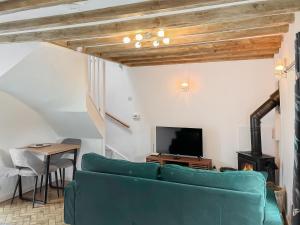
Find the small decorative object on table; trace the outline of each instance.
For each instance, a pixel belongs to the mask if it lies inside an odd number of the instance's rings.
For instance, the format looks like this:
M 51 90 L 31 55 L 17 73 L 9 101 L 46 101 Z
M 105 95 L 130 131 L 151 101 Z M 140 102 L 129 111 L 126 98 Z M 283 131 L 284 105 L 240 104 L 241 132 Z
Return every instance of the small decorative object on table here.
M 52 145 L 48 143 L 45 143 L 41 144 L 34 144 L 27 146 L 30 148 L 39 148 L 51 146 Z

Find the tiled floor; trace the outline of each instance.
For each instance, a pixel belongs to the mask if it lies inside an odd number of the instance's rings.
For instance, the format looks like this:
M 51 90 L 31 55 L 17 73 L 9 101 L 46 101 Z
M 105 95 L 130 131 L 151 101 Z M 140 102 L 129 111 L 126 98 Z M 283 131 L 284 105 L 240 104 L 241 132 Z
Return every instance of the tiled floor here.
M 7 202 L 0 203 L 0 225 L 66 225 L 63 221 L 63 198 L 60 194 L 60 198 L 57 197 L 56 190 L 50 189 L 49 196 L 49 203 L 45 205 L 36 204 L 35 208 L 32 208 L 32 203 L 19 200 L 17 197 L 12 205 L 10 205 L 10 201 L 5 201 Z M 42 199 L 44 195 L 37 194 L 37 199 Z M 33 194 L 29 193 L 25 196 L 31 197 Z

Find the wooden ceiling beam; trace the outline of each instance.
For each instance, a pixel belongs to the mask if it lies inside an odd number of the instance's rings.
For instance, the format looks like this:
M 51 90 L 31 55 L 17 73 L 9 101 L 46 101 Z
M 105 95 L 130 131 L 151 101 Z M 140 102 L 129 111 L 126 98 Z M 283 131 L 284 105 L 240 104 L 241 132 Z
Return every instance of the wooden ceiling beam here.
M 262 50 L 275 49 L 279 49 L 281 46 L 280 42 L 275 44 L 266 44 L 268 45 L 260 44 L 246 45 L 242 45 L 231 47 L 222 47 L 218 48 L 204 49 L 200 51 L 191 51 L 193 50 L 187 51 L 177 51 L 176 53 L 172 53 L 152 54 L 148 54 L 137 56 L 116 57 L 107 57 L 110 59 L 114 61 L 125 61 L 129 59 L 131 60 L 135 60 L 144 59 L 144 60 L 156 58 L 154 59 L 162 59 L 165 57 L 181 55 L 187 55 L 185 56 L 193 55 L 212 54 L 230 52 L 240 52 L 248 50 L 257 50 L 261 49 Z
M 234 40 L 224 41 L 212 43 L 197 44 L 193 44 L 181 46 L 171 46 L 167 48 L 155 48 L 144 50 L 146 49 L 135 49 L 123 51 L 103 53 L 95 53 L 99 57 L 111 58 L 126 57 L 141 57 L 146 56 L 165 55 L 187 52 L 204 52 L 211 51 L 214 49 L 242 48 L 244 46 L 258 45 L 258 44 L 271 46 L 276 45 L 280 45 L 283 39 L 283 36 L 277 35 L 279 36 L 258 37 L 260 38 L 254 37 L 254 38 Z
M 190 60 L 186 60 L 182 59 L 178 61 L 178 60 L 173 61 L 169 61 L 151 62 L 137 63 L 129 64 L 125 64 L 126 66 L 133 67 L 151 66 L 166 65 L 181 64 L 200 63 L 216 62 L 233 61 L 248 60 L 267 59 L 272 58 L 275 56 L 272 54 L 268 55 L 264 55 L 244 56 L 234 57 L 214 58 L 200 59 Z
M 228 31 L 234 30 L 255 28 L 275 26 L 283 25 L 292 23 L 294 20 L 294 14 L 285 14 L 283 15 L 275 15 L 263 17 L 253 18 L 239 21 L 220 23 L 212 24 L 208 26 L 207 25 L 201 26 L 202 25 L 196 26 L 168 29 L 165 30 L 165 34 L 167 37 L 174 38 L 182 37 L 190 35 L 194 35 L 208 33 Z M 65 45 L 69 47 L 74 49 L 78 47 L 88 47 L 100 45 L 108 45 L 119 44 L 123 43 L 123 38 L 127 36 L 133 40 L 135 35 L 139 31 L 132 31 L 130 32 L 119 33 L 114 36 L 98 38 L 79 40 L 71 40 L 66 42 Z M 143 31 L 142 34 L 146 33 L 151 35 L 152 37 L 156 37 L 157 30 L 151 30 L 147 31 Z M 1 23 L 0 25 L 0 31 L 1 29 Z
M 165 61 L 175 61 L 186 60 L 184 61 L 191 60 L 217 58 L 235 57 L 244 56 L 268 55 L 273 55 L 279 51 L 279 48 L 275 48 L 271 49 L 266 49 L 246 50 L 237 52 L 231 51 L 224 52 L 212 54 L 184 55 L 169 56 L 161 58 L 149 58 L 145 60 L 143 59 L 133 59 L 135 60 L 128 58 L 127 60 L 117 61 L 123 64 L 135 64 L 147 62 L 151 62 L 153 63 Z
M 249 52 L 261 50 L 262 51 L 268 51 L 277 52 L 279 48 L 280 50 L 281 45 L 262 45 L 258 45 L 242 46 L 234 48 L 227 48 L 211 49 L 207 51 L 181 52 L 171 54 L 159 55 L 147 55 L 139 57 L 134 57 L 110 58 L 110 60 L 125 63 L 128 61 L 137 61 L 158 60 L 164 60 L 167 58 L 171 58 L 180 56 L 181 57 L 203 56 L 208 55 L 225 54 L 236 53 Z
M 171 12 L 177 10 L 187 9 L 206 6 L 228 3 L 235 2 L 242 2 L 246 0 L 201 0 L 203 1 L 195 0 L 162 0 L 153 0 L 137 3 L 124 5 L 99 9 L 81 12 L 62 15 L 45 17 L 36 19 L 30 19 L 26 20 L 9 22 L 0 24 L 0 33 L 4 33 L 11 32 L 31 30 L 35 29 L 50 28 L 61 26 L 73 25 L 86 23 L 97 22 L 115 19 L 119 19 L 136 16 L 141 16 L 164 12 Z M 54 1 L 46 0 L 42 1 L 33 0 L 29 1 L 20 1 L 23 2 L 61 2 L 59 1 Z M 21 2 L 14 0 L 10 2 Z M 70 1 L 68 2 L 73 2 L 76 0 Z M 1 4 L 0 9 L 1 11 Z
M 252 29 L 240 30 L 225 32 L 221 32 L 209 34 L 195 35 L 188 36 L 181 38 L 171 39 L 171 43 L 167 46 L 161 44 L 160 49 L 167 48 L 170 46 L 178 46 L 190 44 L 213 42 L 246 38 L 255 37 L 265 36 L 278 35 L 288 32 L 289 25 L 281 25 L 281 26 L 262 28 Z M 90 47 L 86 47 L 84 53 L 91 54 L 99 52 L 101 53 L 108 52 L 114 52 L 128 50 L 135 48 L 134 44 L 121 44 L 117 45 L 104 46 Z M 152 41 L 146 41 L 142 43 L 142 48 L 139 50 L 150 49 L 154 47 Z
M 300 10 L 300 0 L 267 0 L 261 2 L 244 4 L 235 6 L 231 6 L 207 10 L 171 15 L 164 16 L 153 18 L 141 19 L 112 23 L 93 25 L 71 28 L 58 29 L 54 30 L 38 31 L 24 33 L 3 35 L 0 36 L 0 43 L 9 42 L 41 41 L 65 40 L 70 39 L 78 39 L 109 36 L 116 33 L 142 29 L 170 28 L 192 26 L 201 24 L 204 25 L 240 20 L 245 19 L 278 14 L 291 13 Z
M 4 1 L 0 2 L 0 15 L 11 13 L 39 8 L 46 7 L 54 6 L 64 4 L 71 4 L 76 2 L 83 1 L 84 0 L 6 0 L 8 1 Z

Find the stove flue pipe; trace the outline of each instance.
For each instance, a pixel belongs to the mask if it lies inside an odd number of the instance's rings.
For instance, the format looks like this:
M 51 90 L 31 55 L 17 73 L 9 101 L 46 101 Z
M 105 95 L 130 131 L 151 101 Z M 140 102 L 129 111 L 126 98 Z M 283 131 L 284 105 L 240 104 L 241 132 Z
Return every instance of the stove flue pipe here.
M 252 114 L 250 118 L 251 130 L 251 149 L 252 155 L 257 156 L 262 156 L 261 132 L 261 119 L 273 109 L 277 106 L 280 105 L 280 95 L 279 90 L 276 90 L 270 97 L 266 102 L 262 105 L 253 113 Z

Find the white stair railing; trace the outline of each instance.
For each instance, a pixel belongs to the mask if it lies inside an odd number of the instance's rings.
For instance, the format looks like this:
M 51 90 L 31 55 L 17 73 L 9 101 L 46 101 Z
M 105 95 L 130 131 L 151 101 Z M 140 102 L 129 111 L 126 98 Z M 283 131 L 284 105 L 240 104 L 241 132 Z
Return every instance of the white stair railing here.
M 106 145 L 105 148 L 105 156 L 109 158 L 115 159 L 119 159 L 128 160 L 129 162 L 129 158 L 124 155 L 117 150 L 112 147 L 108 145 Z
M 106 117 L 107 118 L 119 125 L 123 128 L 130 130 L 130 126 L 116 117 L 109 113 L 105 112 L 105 61 L 97 57 L 89 56 L 88 59 L 88 90 L 87 105 L 89 109 L 89 114 L 93 119 L 97 128 L 100 131 L 103 138 L 103 143 L 104 155 L 109 158 L 129 160 L 128 158 L 117 150 L 110 146 L 105 144 L 105 123 L 103 123 Z M 98 116 L 101 115 L 102 119 Z
M 96 57 L 90 56 L 88 58 L 88 94 L 91 98 L 97 109 L 103 118 L 105 117 L 105 61 L 102 59 Z

